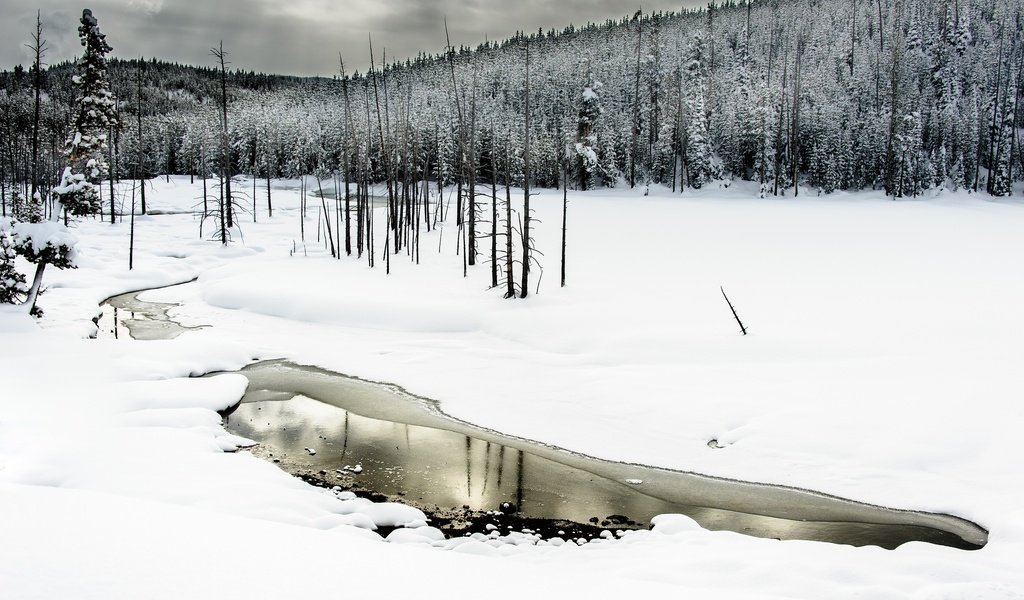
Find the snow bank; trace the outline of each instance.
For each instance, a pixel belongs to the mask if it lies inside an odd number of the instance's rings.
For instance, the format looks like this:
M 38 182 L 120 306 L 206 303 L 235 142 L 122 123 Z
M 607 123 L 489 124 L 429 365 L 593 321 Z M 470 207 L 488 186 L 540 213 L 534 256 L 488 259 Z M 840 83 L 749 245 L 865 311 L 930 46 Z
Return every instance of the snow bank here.
M 561 193 L 536 196 L 538 248 L 546 252 L 540 293 L 525 301 L 502 301 L 484 263 L 463 279 L 452 226 L 424 235 L 421 265 L 394 255 L 391 277 L 354 259 L 333 260 L 315 241 L 315 214 L 307 222 L 305 251 L 298 238 L 298 193 L 276 190 L 274 218 L 261 214 L 228 249 L 201 239 L 190 211 L 199 186 L 174 178 L 154 183 L 151 206 L 168 214 L 137 219 L 135 269 L 127 271 L 126 223 L 81 222 L 79 270 L 47 274 L 48 292 L 40 299 L 47 316 L 37 329 L 18 311 L 0 309 L 0 367 L 5 387 L 0 400 L 0 588 L 18 597 L 166 597 L 248 597 L 278 594 L 380 593 L 381 580 L 397 595 L 514 595 L 714 594 L 718 597 L 855 598 L 1021 597 L 1024 544 L 1024 479 L 1016 462 L 1024 414 L 1020 406 L 1024 285 L 1016 275 L 1024 206 L 963 195 L 895 202 L 868 193 L 762 200 L 743 186 L 677 195 L 610 190 L 570 195 L 568 287 L 557 287 Z M 439 541 L 412 510 L 371 507 L 307 485 L 236 449 L 246 442 L 225 435 L 215 412 L 237 400 L 243 385 L 238 377 L 188 378 L 210 370 L 239 368 L 254 358 L 279 356 L 401 386 L 439 401 L 446 412 L 484 426 L 608 458 L 804 487 L 895 507 L 937 510 L 969 517 L 992 530 L 988 547 L 974 553 L 916 543 L 891 551 L 804 542 L 780 542 L 698 529 L 682 516 L 660 516 L 653 530 L 580 546 L 573 540 L 522 543 L 527 536 Z M 195 283 L 148 293 L 145 298 L 183 303 L 170 313 L 186 325 L 214 325 L 165 342 L 87 340 L 99 301 L 114 293 L 195 279 Z M 377 521 L 409 525 L 388 544 L 374 543 Z M 719 291 L 723 285 L 752 334 L 742 337 Z M 493 586 L 511 568 L 523 574 L 516 587 Z M 335 582 L 339 559 L 354 576 Z M 229 569 L 252 574 L 249 579 L 222 576 Z M 396 563 L 410 576 L 393 578 Z

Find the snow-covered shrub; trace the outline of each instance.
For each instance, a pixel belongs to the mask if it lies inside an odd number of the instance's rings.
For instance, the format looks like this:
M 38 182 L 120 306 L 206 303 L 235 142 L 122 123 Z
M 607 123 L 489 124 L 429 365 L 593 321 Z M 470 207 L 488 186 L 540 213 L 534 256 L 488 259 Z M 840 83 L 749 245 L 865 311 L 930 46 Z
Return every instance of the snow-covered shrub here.
M 77 253 L 75 249 L 77 242 L 77 238 L 64 224 L 54 221 L 44 221 L 35 223 L 27 222 L 15 223 L 11 228 L 14 240 L 14 247 L 17 253 L 33 263 L 43 262 L 61 269 L 76 268 Z
M 0 223 L 0 304 L 16 304 L 21 302 L 28 290 L 25 277 L 16 270 L 14 262 L 16 255 L 13 242 L 5 226 Z

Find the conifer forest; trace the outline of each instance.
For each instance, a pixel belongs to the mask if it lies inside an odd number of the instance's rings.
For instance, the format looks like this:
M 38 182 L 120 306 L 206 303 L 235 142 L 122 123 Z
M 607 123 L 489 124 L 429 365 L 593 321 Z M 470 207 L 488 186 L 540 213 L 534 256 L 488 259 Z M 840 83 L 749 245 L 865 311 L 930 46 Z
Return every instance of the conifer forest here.
M 528 153 L 530 185 L 555 188 L 565 179 L 576 190 L 600 186 L 662 184 L 682 193 L 720 179 L 759 181 L 762 196 L 872 188 L 900 198 L 941 186 L 1007 196 L 1024 175 L 1019 137 L 1024 45 L 1019 3 L 982 0 L 843 0 L 773 0 L 718 4 L 684 12 L 642 13 L 621 20 L 518 34 L 510 39 L 469 47 L 452 45 L 450 52 L 396 62 L 378 52 L 376 65 L 365 72 L 346 70 L 343 56 L 333 78 L 298 78 L 230 70 L 230 48 L 225 48 L 227 115 L 221 114 L 220 63 L 194 67 L 125 57 L 111 59 L 109 75 L 120 118 L 110 126 L 110 164 L 114 176 L 230 173 L 266 177 L 295 177 L 305 173 L 355 183 L 393 181 L 411 195 L 419 182 L 523 184 Z M 65 62 L 36 73 L 30 65 L 0 75 L 0 180 L 5 211 L 34 190 L 58 182 L 74 96 L 71 65 Z M 42 90 L 38 144 L 45 158 L 36 184 L 32 180 L 34 88 Z M 221 129 L 226 119 L 229 150 L 221 151 Z

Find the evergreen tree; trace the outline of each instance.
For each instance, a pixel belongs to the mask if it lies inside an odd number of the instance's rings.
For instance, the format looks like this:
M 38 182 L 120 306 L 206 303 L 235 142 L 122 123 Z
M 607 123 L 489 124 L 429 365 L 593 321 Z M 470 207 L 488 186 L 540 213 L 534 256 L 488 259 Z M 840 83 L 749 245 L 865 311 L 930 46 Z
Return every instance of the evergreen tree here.
M 76 101 L 77 112 L 72 132 L 66 143 L 68 163 L 59 186 L 53 192 L 58 196 L 61 205 L 69 214 L 78 216 L 92 214 L 100 211 L 100 198 L 95 186 L 109 169 L 104 156 L 107 146 L 107 132 L 117 124 L 115 97 L 111 91 L 107 70 L 106 54 L 112 50 L 99 28 L 97 20 L 89 9 L 84 9 L 79 30 L 80 40 L 85 49 L 77 64 L 78 73 L 72 80 L 80 88 Z
M 68 165 L 65 169 L 60 183 L 52 192 L 57 201 L 57 208 L 51 212 L 50 220 L 45 222 L 24 222 L 16 224 L 13 229 L 17 252 L 38 266 L 25 301 L 31 313 L 38 314 L 36 303 L 46 265 L 51 264 L 60 269 L 75 268 L 77 238 L 63 225 L 58 222 L 61 208 L 71 215 L 94 214 L 100 210 L 99 196 L 95 183 L 108 171 L 104 156 L 108 131 L 117 124 L 113 95 L 109 88 L 105 56 L 111 49 L 90 10 L 86 9 L 83 13 L 79 30 L 81 42 L 85 49 L 82 58 L 77 62 L 78 70 L 73 82 L 80 88 L 76 103 L 78 111 L 67 145 Z
M 581 97 L 578 115 L 578 125 L 576 142 L 574 147 L 576 156 L 577 170 L 577 179 L 580 189 L 586 190 L 590 180 L 597 168 L 599 163 L 596 151 L 597 139 L 595 132 L 595 126 L 599 117 L 602 113 L 598 91 L 602 85 L 600 81 L 593 81 L 584 87 Z
M 685 65 L 687 118 L 685 155 L 689 182 L 692 187 L 698 188 L 722 176 L 721 167 L 716 159 L 708 131 L 707 116 L 705 111 L 706 79 L 704 68 L 703 39 L 699 34 L 693 37 L 688 49 L 688 59 Z
M 19 304 L 28 290 L 25 277 L 14 268 L 15 253 L 14 246 L 6 229 L 0 226 L 0 304 Z

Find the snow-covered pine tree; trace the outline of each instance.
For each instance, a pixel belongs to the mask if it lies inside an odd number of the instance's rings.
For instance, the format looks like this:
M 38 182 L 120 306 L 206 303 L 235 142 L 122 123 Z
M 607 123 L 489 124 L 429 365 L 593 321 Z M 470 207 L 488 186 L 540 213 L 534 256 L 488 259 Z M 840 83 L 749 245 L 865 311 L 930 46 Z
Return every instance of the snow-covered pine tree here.
M 12 228 L 16 252 L 37 265 L 36 271 L 25 301 L 30 313 L 38 314 L 35 304 L 40 290 L 46 265 L 51 264 L 60 269 L 75 268 L 77 238 L 59 220 L 62 209 L 68 215 L 94 214 L 100 210 L 99 195 L 95 184 L 108 171 L 104 156 L 108 131 L 117 124 L 114 99 L 109 86 L 105 56 L 111 49 L 90 10 L 86 9 L 83 13 L 79 30 L 81 42 L 85 49 L 82 57 L 77 64 L 78 73 L 73 80 L 80 90 L 75 103 L 78 109 L 72 132 L 67 141 L 68 166 L 64 170 L 60 184 L 51 191 L 58 204 L 51 212 L 49 221 L 16 223 Z
M 930 166 L 921 163 L 927 159 L 923 155 L 920 144 L 921 134 L 921 116 L 919 111 L 913 111 L 904 115 L 900 121 L 897 136 L 896 168 L 893 187 L 891 192 L 894 197 L 901 197 L 908 195 L 917 196 L 923 188 L 922 177 L 929 178 Z
M 21 302 L 28 290 L 25 277 L 16 270 L 14 262 L 16 256 L 13 243 L 8 232 L 4 227 L 0 225 L 0 304 L 17 304 Z
M 602 113 L 598 91 L 602 85 L 600 81 L 596 81 L 591 77 L 591 82 L 586 85 L 582 93 L 578 115 L 578 126 L 576 143 L 574 147 L 576 156 L 578 185 L 583 191 L 588 189 L 590 180 L 597 168 L 599 163 L 596 151 L 597 139 L 595 132 L 595 126 L 599 117 Z
M 68 166 L 64 169 L 60 185 L 52 191 L 59 198 L 61 206 L 70 214 L 77 216 L 93 214 L 100 210 L 100 200 L 95 184 L 109 171 L 104 156 L 107 145 L 107 132 L 117 124 L 115 96 L 111 93 L 106 61 L 106 54 L 112 50 L 99 28 L 97 20 L 89 9 L 84 9 L 78 34 L 85 51 L 77 63 L 77 73 L 72 80 L 79 90 L 76 102 L 76 115 L 72 131 L 66 143 Z
M 687 120 L 687 141 L 685 150 L 687 174 L 690 185 L 695 188 L 699 188 L 713 180 L 721 178 L 721 167 L 716 158 L 710 141 L 705 109 L 706 79 L 704 68 L 703 40 L 700 34 L 696 34 L 689 46 L 687 60 L 685 65 Z
M 770 183 L 774 178 L 775 153 L 776 151 L 772 125 L 776 121 L 775 106 L 771 93 L 766 82 L 762 81 L 757 88 L 758 96 L 756 114 L 756 133 L 758 146 L 754 166 L 760 186 L 760 198 L 766 198 L 770 190 Z

